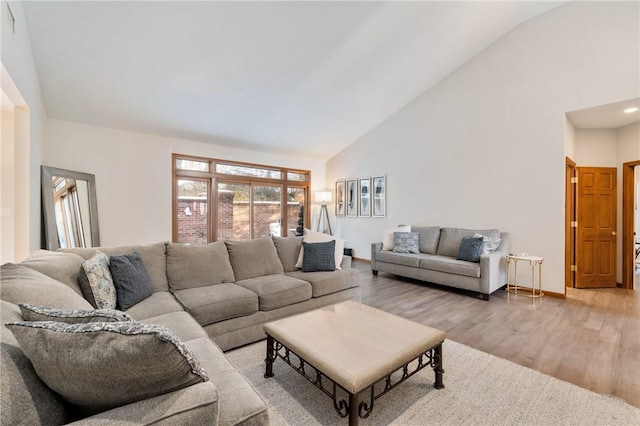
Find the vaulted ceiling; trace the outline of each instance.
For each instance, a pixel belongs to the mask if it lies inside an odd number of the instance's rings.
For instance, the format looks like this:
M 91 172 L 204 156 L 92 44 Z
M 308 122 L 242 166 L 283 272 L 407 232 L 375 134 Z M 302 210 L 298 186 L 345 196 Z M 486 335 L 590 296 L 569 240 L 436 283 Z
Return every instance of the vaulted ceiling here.
M 32 47 L 48 116 L 53 118 L 264 151 L 287 153 L 329 159 L 518 25 L 563 3 L 534 1 L 402 2 L 230 2 L 28 1 L 24 5 Z

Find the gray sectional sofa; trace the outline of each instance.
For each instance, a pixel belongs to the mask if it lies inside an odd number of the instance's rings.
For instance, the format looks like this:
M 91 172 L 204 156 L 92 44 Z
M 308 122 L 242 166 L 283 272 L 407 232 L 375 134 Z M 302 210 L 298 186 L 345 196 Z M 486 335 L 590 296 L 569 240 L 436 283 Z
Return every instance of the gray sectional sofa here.
M 479 293 L 484 300 L 489 300 L 490 294 L 502 287 L 506 284 L 506 256 L 509 252 L 510 242 L 510 234 L 495 229 L 481 230 L 432 226 L 411 226 L 411 231 L 419 234 L 419 253 L 397 253 L 390 250 L 382 250 L 382 242 L 373 243 L 371 247 L 371 269 L 375 276 L 380 271 L 442 285 L 471 291 Z M 489 254 L 481 255 L 478 263 L 459 260 L 457 258 L 461 242 L 464 237 L 471 237 L 476 234 L 480 234 L 493 239 L 501 238 L 501 242 L 495 251 Z
M 295 268 L 302 239 L 273 237 L 255 240 L 219 242 L 198 246 L 163 243 L 145 245 L 64 250 L 57 252 L 40 251 L 20 264 L 4 264 L 1 269 L 0 300 L 2 356 L 1 407 L 2 424 L 72 424 L 95 425 L 172 424 L 250 425 L 269 424 L 268 411 L 263 400 L 225 357 L 223 351 L 262 339 L 264 335 L 262 327 L 265 322 L 350 299 L 360 299 L 358 272 L 350 267 L 350 258 L 344 257 L 341 270 L 305 273 Z M 78 277 L 83 260 L 91 257 L 97 249 L 108 255 L 140 253 L 153 287 L 153 294 L 125 311 L 138 322 L 165 325 L 191 350 L 210 379 L 170 392 L 87 416 L 50 389 L 41 381 L 12 333 L 4 324 L 23 320 L 19 303 L 70 309 L 94 309 L 83 296 Z

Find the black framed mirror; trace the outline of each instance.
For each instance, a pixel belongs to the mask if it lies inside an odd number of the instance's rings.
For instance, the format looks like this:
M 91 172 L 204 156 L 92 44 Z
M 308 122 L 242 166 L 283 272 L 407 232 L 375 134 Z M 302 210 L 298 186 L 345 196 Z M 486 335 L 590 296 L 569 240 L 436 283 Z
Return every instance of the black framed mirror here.
M 84 247 L 95 247 L 100 245 L 95 177 L 91 174 L 46 166 L 41 166 L 41 186 L 44 221 L 45 241 L 47 250 L 55 250 L 59 248 Z

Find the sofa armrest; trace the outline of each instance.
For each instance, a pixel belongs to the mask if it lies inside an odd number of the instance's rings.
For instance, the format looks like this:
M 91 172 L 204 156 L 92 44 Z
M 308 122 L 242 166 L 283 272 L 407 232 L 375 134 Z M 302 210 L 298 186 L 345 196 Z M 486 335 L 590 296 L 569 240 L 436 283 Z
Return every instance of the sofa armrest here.
M 218 425 L 218 393 L 216 387 L 210 380 L 178 390 L 105 411 L 72 423 L 70 425 L 83 426 L 104 426 L 160 425 L 193 424 Z
M 481 293 L 488 295 L 506 284 L 506 255 L 508 254 L 510 247 L 510 235 L 507 233 L 501 233 L 502 242 L 496 251 L 494 252 L 480 257 L 480 263 L 481 275 L 480 279 Z
M 377 253 L 378 252 L 382 250 L 382 242 L 371 243 L 371 259 L 370 257 L 371 267 L 372 271 L 377 271 L 376 263 Z

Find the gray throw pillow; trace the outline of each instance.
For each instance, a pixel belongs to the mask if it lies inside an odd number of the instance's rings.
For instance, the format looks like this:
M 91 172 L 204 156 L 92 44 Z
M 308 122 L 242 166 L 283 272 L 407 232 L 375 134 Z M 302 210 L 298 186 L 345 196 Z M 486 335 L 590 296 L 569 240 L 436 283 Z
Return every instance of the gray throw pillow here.
M 177 390 L 196 383 L 207 381 L 208 377 L 191 351 L 165 326 L 135 322 L 124 322 L 72 324 L 46 321 L 42 322 L 15 322 L 6 324 L 33 365 L 40 379 L 68 402 L 78 407 L 86 416 L 134 402 Z
M 109 267 L 109 257 L 98 250 L 90 259 L 84 261 L 78 278 L 83 295 L 93 306 L 99 309 L 115 309 L 117 300 L 116 291 Z
M 393 252 L 398 253 L 411 253 L 418 254 L 420 253 L 419 246 L 419 234 L 416 232 L 394 232 L 393 239 Z
M 19 304 L 23 319 L 26 321 L 54 321 L 63 322 L 69 324 L 95 322 L 107 322 L 134 321 L 131 316 L 121 311 L 101 309 L 97 310 L 65 309 L 38 306 L 30 304 Z
M 331 241 L 322 243 L 311 243 L 303 242 L 303 258 L 302 271 L 305 272 L 328 271 L 335 271 L 335 240 Z
M 150 278 L 139 253 L 135 252 L 128 255 L 114 256 L 110 257 L 109 268 L 115 285 L 117 297 L 117 305 L 119 309 L 125 310 L 145 299 L 153 294 L 153 289 Z
M 482 237 L 464 237 L 461 242 L 459 250 L 457 260 L 460 260 L 478 263 L 482 249 L 483 239 Z

